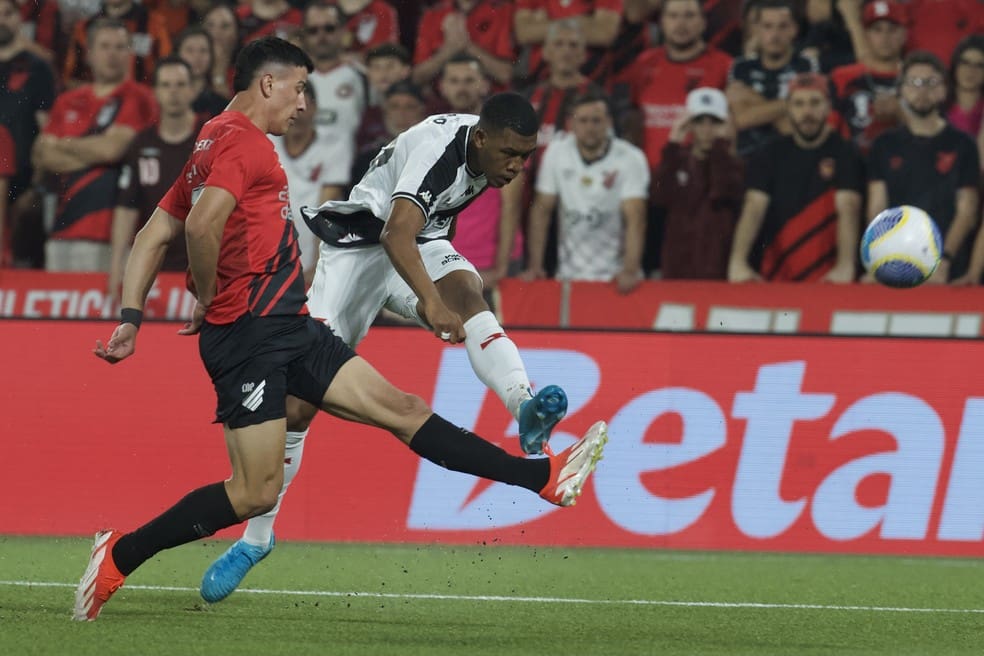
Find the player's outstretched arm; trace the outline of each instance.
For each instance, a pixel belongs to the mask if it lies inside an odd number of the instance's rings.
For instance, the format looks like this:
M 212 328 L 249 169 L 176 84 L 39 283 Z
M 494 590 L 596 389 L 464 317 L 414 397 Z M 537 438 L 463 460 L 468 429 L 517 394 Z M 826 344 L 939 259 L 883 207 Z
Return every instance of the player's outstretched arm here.
M 426 319 L 431 326 L 435 335 L 451 343 L 464 342 L 465 335 L 461 318 L 455 313 L 448 309 L 441 298 L 436 286 L 427 272 L 421 257 L 416 241 L 417 235 L 424 226 L 424 213 L 413 201 L 398 197 L 393 203 L 390 215 L 381 234 L 380 240 L 396 270 L 414 292 L 422 305 Z
M 181 221 L 158 207 L 144 227 L 137 234 L 126 267 L 123 279 L 121 322 L 105 345 L 97 339 L 94 354 L 112 365 L 128 357 L 135 351 L 135 341 L 147 296 L 159 271 L 169 244 L 182 230 Z

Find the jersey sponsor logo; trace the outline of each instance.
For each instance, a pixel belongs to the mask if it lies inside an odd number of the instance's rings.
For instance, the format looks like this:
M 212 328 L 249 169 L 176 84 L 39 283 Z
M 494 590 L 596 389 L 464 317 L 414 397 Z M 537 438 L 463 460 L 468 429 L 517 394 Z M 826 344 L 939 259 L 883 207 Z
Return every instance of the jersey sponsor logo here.
M 956 160 L 957 153 L 954 150 L 949 152 L 938 152 L 936 159 L 936 170 L 942 175 L 947 174 L 952 168 Z
M 590 187 L 593 183 L 593 178 L 590 176 L 581 176 L 580 182 L 583 187 Z
M 317 125 L 332 125 L 338 121 L 338 114 L 335 110 L 328 108 L 319 108 L 316 117 L 316 121 Z
M 204 139 L 196 141 L 193 152 L 196 153 L 206 151 L 214 144 L 214 139 Z

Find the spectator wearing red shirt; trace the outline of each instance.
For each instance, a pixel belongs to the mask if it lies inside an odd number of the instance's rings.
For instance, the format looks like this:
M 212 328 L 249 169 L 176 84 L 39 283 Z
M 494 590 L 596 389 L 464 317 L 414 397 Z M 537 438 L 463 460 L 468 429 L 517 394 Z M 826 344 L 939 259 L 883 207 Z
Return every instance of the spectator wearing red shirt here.
M 699 87 L 711 87 L 723 90 L 727 82 L 732 57 L 706 44 L 703 38 L 706 23 L 699 0 L 665 0 L 660 18 L 660 25 L 665 45 L 649 49 L 642 53 L 628 73 L 631 102 L 636 109 L 628 114 L 625 124 L 625 137 L 640 146 L 645 153 L 652 171 L 659 165 L 663 147 L 667 143 L 673 125 L 685 112 L 685 103 L 688 92 Z M 651 204 L 646 233 L 647 243 L 644 252 L 643 267 L 648 274 L 659 268 L 664 211 L 657 206 Z
M 584 73 L 593 80 L 604 82 L 607 77 L 611 63 L 609 50 L 618 36 L 623 7 L 623 0 L 517 0 L 513 21 L 514 27 L 513 32 L 517 46 L 522 47 L 521 66 L 524 71 L 523 79 L 531 81 L 542 80 L 546 75 L 546 66 L 542 56 L 542 47 L 546 39 L 550 21 L 570 18 L 578 20 L 588 49 L 588 57 L 583 66 Z
M 93 17 L 75 24 L 70 46 L 67 53 L 64 70 L 64 80 L 71 87 L 93 79 L 85 67 L 89 28 L 92 22 L 100 18 L 112 18 L 122 21 L 130 35 L 132 52 L 129 73 L 129 77 L 139 82 L 148 83 L 158 60 L 171 52 L 172 46 L 165 19 L 162 15 L 130 0 L 103 0 L 101 11 Z
M 336 4 L 341 12 L 348 35 L 345 44 L 346 51 L 364 57 L 371 48 L 387 43 L 400 43 L 399 18 L 393 6 L 385 0 L 337 0 Z
M 685 102 L 688 92 L 697 87 L 711 87 L 723 90 L 727 82 L 731 57 L 707 45 L 702 36 L 705 28 L 705 21 L 699 0 L 667 0 L 664 4 L 660 22 L 665 41 L 663 46 L 649 49 L 640 56 L 630 73 L 632 101 L 641 114 L 642 133 L 630 135 L 642 145 L 652 169 L 658 164 L 662 148 L 668 140 L 671 127 L 685 111 Z
M 421 18 L 414 56 L 413 82 L 422 86 L 429 85 L 440 73 L 445 63 L 458 53 L 465 52 L 477 58 L 491 78 L 501 85 L 507 85 L 512 79 L 514 49 L 512 35 L 512 4 L 503 0 L 444 0 L 425 12 Z
M 56 99 L 43 133 L 35 142 L 33 157 L 37 169 L 53 176 L 58 198 L 53 227 L 46 246 L 46 269 L 54 271 L 107 271 L 110 263 L 110 228 L 115 200 L 120 161 L 137 133 L 155 121 L 158 111 L 156 102 L 149 88 L 126 77 L 131 56 L 129 35 L 124 23 L 116 19 L 100 18 L 90 22 L 87 40 L 90 46 L 86 54 L 94 82 L 64 93 Z
M 292 6 L 285 0 L 249 0 L 237 6 L 235 11 L 239 26 L 239 31 L 242 45 L 266 36 L 275 36 L 285 39 L 289 39 L 296 35 L 303 21 L 302 11 Z
M 898 73 L 902 60 L 907 34 L 907 17 L 903 6 L 896 3 L 880 0 L 866 6 L 863 13 L 866 57 L 864 61 L 836 68 L 830 75 L 836 94 L 834 101 L 835 122 L 842 135 L 851 139 L 866 154 L 875 138 L 886 130 L 896 126 L 904 119 L 898 100 Z
M 910 50 L 926 50 L 933 53 L 942 61 L 949 61 L 954 48 L 961 39 L 967 36 L 984 31 L 984 9 L 978 0 L 913 0 L 909 4 L 911 26 L 908 46 Z

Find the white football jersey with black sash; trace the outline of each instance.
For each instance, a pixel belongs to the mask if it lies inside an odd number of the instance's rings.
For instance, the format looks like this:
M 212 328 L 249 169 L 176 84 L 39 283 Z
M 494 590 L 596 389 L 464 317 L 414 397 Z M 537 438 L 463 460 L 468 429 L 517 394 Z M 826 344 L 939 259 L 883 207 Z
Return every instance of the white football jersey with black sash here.
M 301 212 L 310 229 L 330 246 L 344 248 L 378 243 L 381 231 L 390 214 L 392 202 L 399 197 L 417 204 L 425 216 L 425 223 L 417 238 L 420 243 L 440 239 L 450 239 L 454 218 L 487 187 L 486 176 L 469 171 L 466 154 L 469 137 L 479 119 L 477 115 L 464 114 L 433 115 L 411 128 L 382 148 L 359 183 L 351 191 L 348 200 L 327 202 L 318 208 L 303 207 Z

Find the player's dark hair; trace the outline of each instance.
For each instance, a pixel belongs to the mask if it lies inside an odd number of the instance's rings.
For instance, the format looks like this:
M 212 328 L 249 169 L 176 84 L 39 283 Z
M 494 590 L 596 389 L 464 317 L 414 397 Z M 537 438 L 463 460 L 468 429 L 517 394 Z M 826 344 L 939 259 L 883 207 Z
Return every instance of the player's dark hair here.
M 126 24 L 119 19 L 111 17 L 104 16 L 95 18 L 90 22 L 86 29 L 86 35 L 87 43 L 92 44 L 95 34 L 100 31 L 105 29 L 122 30 L 129 34 Z
M 193 73 L 190 65 L 176 54 L 171 54 L 157 61 L 156 65 L 153 72 L 151 82 L 151 86 L 156 86 L 159 78 L 159 72 L 164 68 L 168 66 L 178 66 L 183 67 L 188 73 L 190 81 L 193 77 Z
M 485 78 L 487 75 L 483 66 L 478 58 L 466 52 L 459 52 L 454 55 L 443 64 L 440 75 L 443 77 L 447 71 L 447 67 L 454 64 L 465 64 L 474 65 L 479 72 Z
M 900 79 L 904 80 L 910 68 L 916 65 L 928 65 L 945 78 L 946 74 L 946 70 L 942 62 L 936 55 L 931 52 L 923 50 L 917 50 L 909 53 L 904 59 L 901 66 Z
M 478 126 L 489 132 L 499 132 L 505 129 L 509 129 L 524 137 L 528 137 L 537 134 L 539 127 L 539 120 L 533 107 L 526 98 L 515 92 L 504 92 L 493 95 L 483 103 Z
M 261 68 L 270 64 L 276 64 L 285 66 L 304 67 L 310 74 L 314 69 L 313 62 L 307 54 L 300 48 L 283 39 L 272 36 L 268 36 L 252 41 L 243 47 L 236 58 L 233 85 L 233 91 L 237 93 L 248 89 Z
M 392 58 L 396 59 L 405 65 L 410 65 L 412 60 L 410 53 L 404 46 L 396 43 L 384 43 L 367 50 L 365 57 L 365 63 L 368 65 L 373 59 Z

